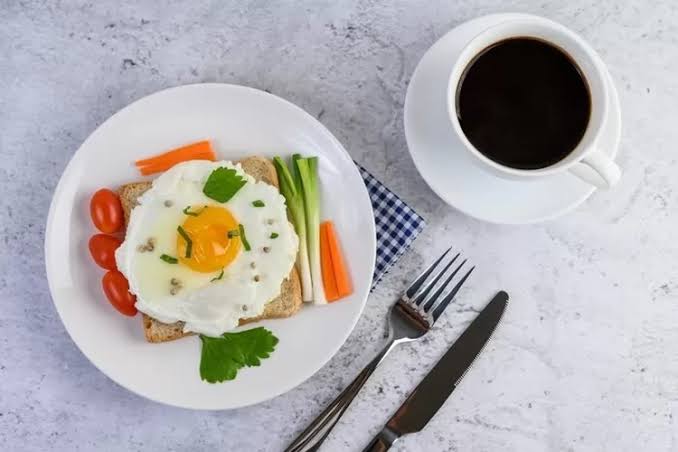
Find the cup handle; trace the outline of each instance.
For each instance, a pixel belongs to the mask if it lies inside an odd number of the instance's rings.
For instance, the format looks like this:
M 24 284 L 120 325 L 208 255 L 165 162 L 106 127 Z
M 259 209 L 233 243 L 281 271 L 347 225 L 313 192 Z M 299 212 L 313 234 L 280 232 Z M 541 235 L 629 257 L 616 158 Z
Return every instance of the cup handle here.
M 616 184 L 620 178 L 621 174 L 621 170 L 617 164 L 599 149 L 592 153 L 570 168 L 570 172 L 586 182 L 600 188 L 609 188 Z

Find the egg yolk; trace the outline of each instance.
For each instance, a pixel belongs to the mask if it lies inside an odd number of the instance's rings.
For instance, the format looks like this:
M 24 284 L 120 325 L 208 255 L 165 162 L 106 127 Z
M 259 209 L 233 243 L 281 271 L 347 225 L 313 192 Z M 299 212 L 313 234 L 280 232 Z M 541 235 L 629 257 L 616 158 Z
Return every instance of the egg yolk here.
M 202 209 L 191 209 L 200 213 L 196 216 L 188 216 L 181 226 L 191 240 L 192 244 L 190 257 L 186 257 L 187 242 L 181 234 L 177 233 L 177 252 L 179 261 L 193 270 L 204 273 L 217 272 L 228 266 L 237 256 L 242 244 L 238 236 L 229 237 L 229 231 L 238 231 L 238 223 L 231 213 L 225 208 L 213 206 L 207 206 Z

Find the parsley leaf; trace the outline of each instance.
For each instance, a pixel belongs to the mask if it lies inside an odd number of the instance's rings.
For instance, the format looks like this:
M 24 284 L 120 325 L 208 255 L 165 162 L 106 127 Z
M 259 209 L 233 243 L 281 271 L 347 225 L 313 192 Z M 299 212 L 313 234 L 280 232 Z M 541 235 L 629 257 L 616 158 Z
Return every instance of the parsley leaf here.
M 275 239 L 280 236 L 279 235 L 279 234 L 275 232 L 272 232 L 270 236 L 271 239 Z
M 202 349 L 200 367 L 201 379 L 210 383 L 222 382 L 235 379 L 238 370 L 244 367 L 252 367 L 259 366 L 262 359 L 268 358 L 274 350 L 278 340 L 270 331 L 263 327 L 256 328 L 236 333 L 226 333 L 217 338 L 201 335 Z
M 224 203 L 231 199 L 247 182 L 241 175 L 237 174 L 236 170 L 223 167 L 219 167 L 213 171 L 208 178 L 203 189 L 203 192 L 206 196 L 219 202 Z
M 252 205 L 255 207 L 264 207 L 265 205 L 265 203 L 261 200 L 256 200 L 252 202 Z

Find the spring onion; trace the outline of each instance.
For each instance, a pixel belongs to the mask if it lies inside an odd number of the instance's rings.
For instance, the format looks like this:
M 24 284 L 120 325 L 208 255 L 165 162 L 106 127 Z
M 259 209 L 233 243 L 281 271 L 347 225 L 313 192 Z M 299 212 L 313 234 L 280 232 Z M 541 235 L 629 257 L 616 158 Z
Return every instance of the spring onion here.
M 185 214 L 185 215 L 197 217 L 206 207 L 204 207 L 201 209 L 195 212 L 190 211 L 191 207 L 190 205 L 181 211 Z
M 176 264 L 178 263 L 178 259 L 174 257 L 170 256 L 166 254 L 162 254 L 160 257 L 160 259 L 167 263 L 172 264 Z
M 302 299 L 307 302 L 313 300 L 313 292 L 310 268 L 307 249 L 306 222 L 301 182 L 299 175 L 293 160 L 293 169 L 294 177 L 292 176 L 286 163 L 279 157 L 275 157 L 274 162 L 278 175 L 281 194 L 285 197 L 288 210 L 297 234 L 299 237 L 299 251 L 297 255 L 297 264 L 300 272 L 302 289 Z
M 241 224 L 238 225 L 239 229 L 239 236 L 245 251 L 250 251 L 251 247 L 246 237 L 245 232 L 244 226 Z
M 224 270 L 223 267 L 219 275 L 218 276 L 211 279 L 210 282 L 214 282 L 222 279 L 224 275 Z
M 318 173 L 317 169 L 318 161 L 318 157 L 302 158 L 293 155 L 293 160 L 296 165 L 301 183 L 305 208 L 307 239 L 307 246 L 312 282 L 313 300 L 314 304 L 327 304 L 322 279 L 320 244 L 320 206 L 318 178 Z
M 184 227 L 178 225 L 177 230 L 186 243 L 185 254 L 185 258 L 191 258 L 192 254 L 192 244 L 193 244 L 192 240 L 188 234 L 183 228 Z

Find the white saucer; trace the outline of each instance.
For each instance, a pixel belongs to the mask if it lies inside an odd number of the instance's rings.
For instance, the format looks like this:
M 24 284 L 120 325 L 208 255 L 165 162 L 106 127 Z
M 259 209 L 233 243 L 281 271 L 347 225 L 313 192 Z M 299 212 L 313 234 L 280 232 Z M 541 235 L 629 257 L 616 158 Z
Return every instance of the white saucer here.
M 534 16 L 522 14 L 495 14 L 478 18 L 462 24 L 449 32 L 434 44 L 425 54 L 415 70 L 408 87 L 405 103 L 404 120 L 405 133 L 411 156 L 419 172 L 434 192 L 450 205 L 470 216 L 489 222 L 507 224 L 526 224 L 552 219 L 566 213 L 583 203 L 594 191 L 593 187 L 566 173 L 528 181 L 518 181 L 499 178 L 472 162 L 460 140 L 455 136 L 446 105 L 448 78 L 458 54 L 468 41 L 485 28 L 508 19 Z M 598 145 L 612 157 L 616 156 L 620 140 L 621 126 L 621 115 L 618 97 L 614 84 L 609 74 L 609 106 L 610 115 Z

